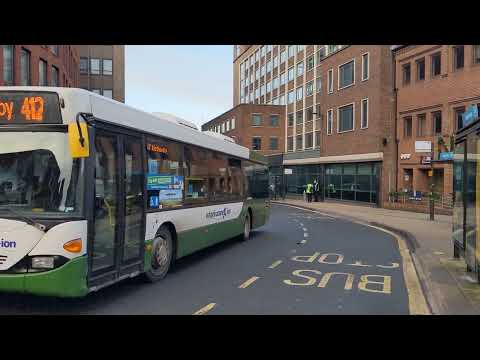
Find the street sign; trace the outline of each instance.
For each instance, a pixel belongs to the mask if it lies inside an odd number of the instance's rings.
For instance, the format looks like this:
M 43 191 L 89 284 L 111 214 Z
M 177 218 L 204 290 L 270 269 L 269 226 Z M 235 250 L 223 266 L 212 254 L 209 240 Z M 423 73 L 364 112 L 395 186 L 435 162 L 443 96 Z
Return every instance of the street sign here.
M 453 152 L 440 152 L 439 155 L 439 159 L 440 161 L 444 161 L 453 160 L 454 154 Z
M 464 127 L 468 125 L 478 118 L 478 109 L 477 105 L 470 105 L 472 106 L 468 107 L 466 111 L 462 114 L 462 118 L 463 126 Z
M 431 152 L 432 146 L 431 147 L 432 142 L 430 141 L 415 141 L 415 151 L 418 152 Z
M 285 168 L 284 170 L 284 174 L 287 175 L 291 175 L 293 174 L 293 170 L 291 169 Z

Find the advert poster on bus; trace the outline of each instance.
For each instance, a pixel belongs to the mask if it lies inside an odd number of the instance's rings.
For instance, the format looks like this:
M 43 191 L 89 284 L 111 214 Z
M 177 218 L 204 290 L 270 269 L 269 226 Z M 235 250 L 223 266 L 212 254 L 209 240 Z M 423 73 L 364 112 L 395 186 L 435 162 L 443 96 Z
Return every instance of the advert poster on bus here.
M 171 175 L 153 174 L 149 174 L 147 178 L 147 190 L 171 190 L 175 189 L 179 190 L 183 190 L 183 186 L 184 182 L 183 180 L 183 176 Z

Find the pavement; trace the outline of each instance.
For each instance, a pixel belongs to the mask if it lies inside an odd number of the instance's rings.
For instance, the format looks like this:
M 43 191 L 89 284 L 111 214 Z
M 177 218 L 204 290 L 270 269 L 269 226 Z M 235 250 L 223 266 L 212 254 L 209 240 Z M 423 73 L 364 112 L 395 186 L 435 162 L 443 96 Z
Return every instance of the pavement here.
M 316 202 L 308 203 L 300 199 L 287 199 L 274 202 L 292 205 L 310 209 L 353 221 L 359 221 L 388 229 L 400 235 L 406 240 L 431 313 L 453 315 L 480 314 L 480 285 L 474 282 L 472 275 L 466 272 L 466 265 L 464 261 L 453 258 L 452 227 L 452 217 L 445 215 L 435 215 L 435 220 L 431 221 L 428 214 L 386 209 L 353 204 L 346 204 L 338 202 Z
M 153 284 L 143 282 L 140 278 L 128 279 L 80 299 L 56 299 L 14 294 L 1 294 L 0 299 L 0 314 L 179 314 L 190 315 L 261 314 L 295 314 L 299 315 L 318 314 L 373 314 L 377 315 L 390 314 L 400 315 L 428 313 L 428 309 L 405 242 L 400 236 L 378 227 L 290 206 L 272 204 L 270 220 L 266 225 L 254 231 L 250 240 L 242 242 L 234 238 L 179 260 L 171 273 L 163 280 Z

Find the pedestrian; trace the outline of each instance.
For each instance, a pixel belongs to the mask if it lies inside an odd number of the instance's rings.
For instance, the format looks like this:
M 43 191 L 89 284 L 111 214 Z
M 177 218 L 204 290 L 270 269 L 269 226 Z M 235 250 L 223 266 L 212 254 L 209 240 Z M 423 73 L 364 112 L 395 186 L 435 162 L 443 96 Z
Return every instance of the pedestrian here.
M 312 202 L 313 185 L 310 183 L 308 183 L 306 188 L 307 202 Z
M 319 190 L 319 184 L 317 180 L 315 178 L 313 186 L 314 201 L 317 202 L 318 202 Z

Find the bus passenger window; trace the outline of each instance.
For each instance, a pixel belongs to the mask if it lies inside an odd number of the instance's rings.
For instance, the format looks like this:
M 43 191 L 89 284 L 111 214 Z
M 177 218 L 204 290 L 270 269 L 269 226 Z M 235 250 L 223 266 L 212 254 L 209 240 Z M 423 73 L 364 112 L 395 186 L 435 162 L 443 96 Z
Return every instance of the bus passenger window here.
M 183 191 L 186 184 L 185 183 L 182 169 L 183 167 L 182 145 L 177 143 L 161 139 L 148 138 L 146 143 L 148 158 L 148 170 L 147 181 L 148 203 L 149 209 L 161 209 L 178 207 L 182 206 L 183 200 Z
M 185 145 L 184 149 L 185 161 L 185 204 L 194 204 L 204 202 L 206 201 L 211 190 L 208 180 L 208 157 L 206 151 L 190 145 Z

